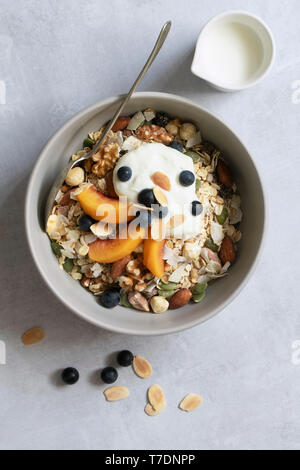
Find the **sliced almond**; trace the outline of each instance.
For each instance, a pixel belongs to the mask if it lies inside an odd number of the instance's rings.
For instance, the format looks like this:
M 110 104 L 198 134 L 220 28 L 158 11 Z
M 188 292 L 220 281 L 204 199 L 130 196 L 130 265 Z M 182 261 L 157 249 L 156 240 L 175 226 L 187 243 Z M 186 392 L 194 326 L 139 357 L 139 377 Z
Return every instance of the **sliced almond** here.
M 45 332 L 40 328 L 32 328 L 23 334 L 22 339 L 24 344 L 27 345 L 33 345 L 38 343 L 42 341 L 45 337 Z
M 181 402 L 179 406 L 181 410 L 188 412 L 190 412 L 196 409 L 203 403 L 203 399 L 200 395 L 194 394 L 189 394 L 189 395 L 185 397 L 185 399 Z
M 155 411 L 160 412 L 166 407 L 166 401 L 162 390 L 160 386 L 158 385 L 154 385 L 149 388 L 148 393 L 148 397 L 150 404 L 153 408 Z
M 98 222 L 90 227 L 91 232 L 96 236 L 99 238 L 103 238 L 104 239 L 109 237 L 113 234 L 113 230 L 112 226 L 109 225 L 101 222 Z
M 104 391 L 104 395 L 105 395 L 107 401 L 112 402 L 119 401 L 127 398 L 130 394 L 128 388 L 120 386 L 115 386 L 109 388 Z
M 145 413 L 149 416 L 154 417 L 152 416 L 156 416 L 161 413 L 160 412 L 155 410 L 152 406 L 152 405 L 148 403 L 145 408 Z
M 168 228 L 173 229 L 183 224 L 185 220 L 185 216 L 182 214 L 177 214 L 170 219 L 168 224 Z
M 167 197 L 161 189 L 157 186 L 155 186 L 153 190 L 154 195 L 158 203 L 163 207 L 167 207 L 168 205 L 168 201 Z
M 168 176 L 161 172 L 157 172 L 153 174 L 151 178 L 155 185 L 167 191 L 170 191 L 171 189 L 171 185 L 170 180 Z
M 140 356 L 135 356 L 133 362 L 133 368 L 136 374 L 141 378 L 147 378 L 151 376 L 152 374 L 152 367 L 148 361 L 144 358 Z

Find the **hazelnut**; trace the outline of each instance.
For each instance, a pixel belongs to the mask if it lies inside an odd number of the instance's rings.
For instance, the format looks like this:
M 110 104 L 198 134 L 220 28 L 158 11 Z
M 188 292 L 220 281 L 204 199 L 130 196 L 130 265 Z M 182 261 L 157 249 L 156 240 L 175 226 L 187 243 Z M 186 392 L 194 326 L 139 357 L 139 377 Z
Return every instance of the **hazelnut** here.
M 72 187 L 77 186 L 83 183 L 85 178 L 85 174 L 83 169 L 80 167 L 74 167 L 76 168 L 72 168 L 68 173 L 66 177 L 66 181 L 67 185 Z
M 169 303 L 166 298 L 165 298 L 161 296 L 156 296 L 152 298 L 150 302 L 151 307 L 154 313 L 159 314 L 161 314 L 167 311 L 169 307 Z
M 178 134 L 178 130 L 179 130 L 176 124 L 173 123 L 175 122 L 168 122 L 170 123 L 166 126 L 166 130 L 171 134 L 174 136 L 176 136 Z
M 186 123 L 182 125 L 180 129 L 180 135 L 183 140 L 187 140 L 187 141 L 193 138 L 196 134 L 197 130 L 195 126 L 193 124 L 189 123 Z

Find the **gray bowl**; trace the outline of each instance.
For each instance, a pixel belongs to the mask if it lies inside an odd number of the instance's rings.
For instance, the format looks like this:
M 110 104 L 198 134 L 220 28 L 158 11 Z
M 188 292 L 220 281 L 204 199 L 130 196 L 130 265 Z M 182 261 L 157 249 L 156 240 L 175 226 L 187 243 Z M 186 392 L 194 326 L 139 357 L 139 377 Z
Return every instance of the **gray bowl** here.
M 242 225 L 243 238 L 239 245 L 238 257 L 228 276 L 217 281 L 209 286 L 206 297 L 202 303 L 191 305 L 176 311 L 170 311 L 162 315 L 153 315 L 119 307 L 113 310 L 106 310 L 99 305 L 97 298 L 83 288 L 67 274 L 59 269 L 57 261 L 50 248 L 49 240 L 43 229 L 43 210 L 46 197 L 50 187 L 59 171 L 65 166 L 70 156 L 81 148 L 84 139 L 89 131 L 96 130 L 111 118 L 117 107 L 120 97 L 109 98 L 82 111 L 66 123 L 50 140 L 42 151 L 34 168 L 27 191 L 25 214 L 26 229 L 32 256 L 44 280 L 56 296 L 70 309 L 80 317 L 97 326 L 115 332 L 136 335 L 160 335 L 178 332 L 192 327 L 211 318 L 227 306 L 240 292 L 253 272 L 261 250 L 265 227 L 265 200 L 261 181 L 251 156 L 241 141 L 220 119 L 201 107 L 184 98 L 168 94 L 148 92 L 135 94 L 126 110 L 128 114 L 150 107 L 179 117 L 183 120 L 195 122 L 203 132 L 204 138 L 219 146 L 226 155 L 239 187 L 242 198 L 244 217 Z

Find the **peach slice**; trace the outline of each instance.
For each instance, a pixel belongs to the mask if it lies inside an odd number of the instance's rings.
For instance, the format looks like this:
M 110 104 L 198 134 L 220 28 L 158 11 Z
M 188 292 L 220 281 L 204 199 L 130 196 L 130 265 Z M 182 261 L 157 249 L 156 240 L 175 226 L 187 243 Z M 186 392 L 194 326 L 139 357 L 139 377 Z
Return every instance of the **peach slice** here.
M 97 190 L 94 186 L 90 186 L 82 191 L 77 197 L 80 204 L 84 212 L 88 215 L 94 219 L 99 221 L 105 219 L 105 223 L 118 224 L 122 224 L 134 218 L 128 215 L 129 206 L 125 202 L 105 196 L 104 194 Z
M 163 277 L 165 270 L 165 261 L 163 260 L 164 252 L 165 240 L 159 241 L 153 240 L 149 238 L 145 240 L 144 245 L 144 256 L 143 263 L 147 269 L 160 279 Z
M 89 258 L 93 261 L 101 263 L 114 263 L 124 258 L 132 253 L 143 241 L 145 234 L 145 229 L 137 229 L 136 238 L 131 238 L 123 239 L 118 238 L 116 239 L 97 240 L 89 245 Z

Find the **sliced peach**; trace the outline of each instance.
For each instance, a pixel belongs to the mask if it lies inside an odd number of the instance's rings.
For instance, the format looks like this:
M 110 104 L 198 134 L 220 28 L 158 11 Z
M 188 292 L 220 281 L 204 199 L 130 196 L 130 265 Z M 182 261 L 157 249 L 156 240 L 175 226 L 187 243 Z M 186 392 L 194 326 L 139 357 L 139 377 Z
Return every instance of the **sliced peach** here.
M 163 260 L 164 252 L 165 240 L 161 241 L 152 240 L 151 238 L 145 240 L 144 247 L 144 258 L 143 262 L 145 266 L 153 274 L 159 278 L 162 278 L 165 271 L 165 261 Z
M 106 196 L 95 188 L 94 186 L 90 186 L 82 191 L 77 197 L 80 204 L 84 212 L 88 215 L 94 219 L 99 221 L 105 219 L 105 223 L 118 224 L 122 224 L 128 221 L 133 219 L 133 217 L 128 216 L 128 212 L 129 208 L 127 204 L 117 199 L 114 199 Z
M 113 239 L 101 240 L 99 239 L 89 245 L 89 258 L 95 262 L 104 263 L 114 263 L 118 261 L 131 254 L 143 241 L 145 234 L 145 229 L 137 229 L 137 233 L 136 238 L 119 239 L 121 238 Z

